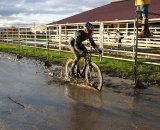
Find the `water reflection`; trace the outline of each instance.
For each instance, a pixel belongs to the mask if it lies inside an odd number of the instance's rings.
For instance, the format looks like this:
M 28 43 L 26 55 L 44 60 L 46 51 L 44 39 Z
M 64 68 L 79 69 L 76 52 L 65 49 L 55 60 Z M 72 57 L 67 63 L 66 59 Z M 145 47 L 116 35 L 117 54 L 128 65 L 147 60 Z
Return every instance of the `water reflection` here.
M 77 102 L 80 102 L 90 106 L 92 106 L 100 108 L 103 106 L 102 93 L 96 90 L 92 90 L 88 88 L 85 88 L 74 85 L 69 85 L 69 86 L 65 88 L 65 95 L 74 100 Z
M 104 114 L 102 109 L 103 105 L 102 94 L 96 90 L 92 90 L 87 88 L 80 87 L 75 85 L 70 85 L 65 88 L 65 95 L 74 101 L 76 102 L 73 104 L 72 105 L 70 113 L 69 122 L 69 129 L 77 130 L 80 129 L 84 129 L 88 130 L 90 129 L 94 130 L 101 129 L 105 129 L 104 126 L 106 125 L 98 126 L 103 123 L 105 124 L 105 120 L 103 120 L 102 115 Z

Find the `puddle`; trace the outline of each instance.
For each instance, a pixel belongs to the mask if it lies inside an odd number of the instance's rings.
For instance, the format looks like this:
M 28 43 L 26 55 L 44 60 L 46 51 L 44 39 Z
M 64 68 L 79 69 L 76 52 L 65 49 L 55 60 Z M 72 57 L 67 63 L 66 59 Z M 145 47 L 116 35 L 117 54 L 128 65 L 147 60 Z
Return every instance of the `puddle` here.
M 44 67 L 44 63 L 37 60 L 25 58 L 17 60 L 15 55 L 11 55 L 0 53 L 0 107 L 1 105 L 0 114 L 0 129 L 7 130 L 33 130 L 37 129 L 42 130 L 49 130 L 53 129 L 57 130 L 76 129 L 82 129 L 86 130 L 90 129 L 95 130 L 102 130 L 106 129 L 113 130 L 117 129 L 120 130 L 140 130 L 153 129 L 157 130 L 160 129 L 159 121 L 160 119 L 160 89 L 157 87 L 153 87 L 143 90 L 136 90 L 132 88 L 132 81 L 123 79 L 105 76 L 104 79 L 105 83 L 101 92 L 86 88 L 83 84 L 71 83 L 67 82 L 63 79 L 62 66 L 52 65 L 51 69 Z

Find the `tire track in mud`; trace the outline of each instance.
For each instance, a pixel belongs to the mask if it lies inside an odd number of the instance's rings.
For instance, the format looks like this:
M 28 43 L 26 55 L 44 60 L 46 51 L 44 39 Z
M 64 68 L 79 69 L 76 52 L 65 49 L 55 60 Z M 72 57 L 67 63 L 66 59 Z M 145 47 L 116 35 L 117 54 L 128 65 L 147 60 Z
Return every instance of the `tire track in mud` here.
M 34 112 L 39 112 L 43 113 L 43 111 L 44 110 L 40 109 L 33 107 L 33 105 L 31 104 L 27 104 L 22 101 L 19 100 L 14 97 L 10 97 L 9 95 L 8 99 L 19 106 L 25 109 L 28 109 L 33 111 Z

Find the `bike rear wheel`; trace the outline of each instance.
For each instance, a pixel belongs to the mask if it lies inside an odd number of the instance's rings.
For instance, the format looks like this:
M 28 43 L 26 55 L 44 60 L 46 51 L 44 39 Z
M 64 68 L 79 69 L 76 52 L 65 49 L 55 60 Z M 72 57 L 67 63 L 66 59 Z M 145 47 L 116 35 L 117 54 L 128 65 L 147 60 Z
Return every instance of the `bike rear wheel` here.
M 75 71 L 71 72 L 72 70 L 72 66 L 74 62 L 74 60 L 73 59 L 69 59 L 66 63 L 65 68 L 65 75 L 66 77 L 64 78 L 69 79 L 74 77 L 78 78 L 79 77 L 80 79 L 80 75 L 79 64 L 75 65 L 74 70 Z
M 86 81 L 88 85 L 97 89 L 100 91 L 102 89 L 103 83 L 103 77 L 99 67 L 94 63 L 92 62 L 91 61 L 90 65 L 87 66 L 85 71 L 85 75 Z
M 71 70 L 72 66 L 72 65 L 74 62 L 74 60 L 73 59 L 69 59 L 66 63 L 65 68 L 65 77 L 66 79 L 70 79 L 72 76 Z

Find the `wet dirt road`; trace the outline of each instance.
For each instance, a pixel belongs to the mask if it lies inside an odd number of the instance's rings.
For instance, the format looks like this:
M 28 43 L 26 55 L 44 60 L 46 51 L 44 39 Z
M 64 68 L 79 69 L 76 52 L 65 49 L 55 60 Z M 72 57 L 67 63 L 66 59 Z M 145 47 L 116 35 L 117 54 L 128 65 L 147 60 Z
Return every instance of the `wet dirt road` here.
M 156 87 L 150 87 L 144 90 L 136 90 L 132 89 L 132 81 L 109 77 L 105 76 L 105 83 L 101 93 L 94 90 L 78 86 L 72 85 L 64 81 L 64 80 L 49 76 L 47 71 L 41 62 L 24 58 L 19 61 L 16 60 L 16 56 L 0 53 L 0 130 L 160 130 L 160 88 Z M 56 71 L 59 66 L 54 66 L 52 71 Z

